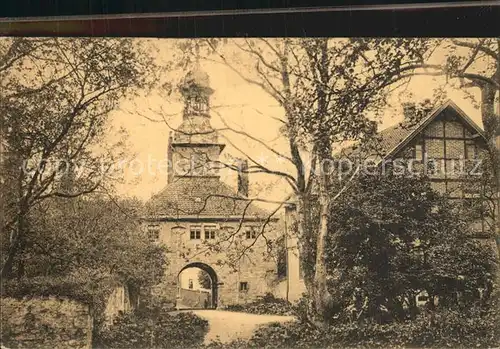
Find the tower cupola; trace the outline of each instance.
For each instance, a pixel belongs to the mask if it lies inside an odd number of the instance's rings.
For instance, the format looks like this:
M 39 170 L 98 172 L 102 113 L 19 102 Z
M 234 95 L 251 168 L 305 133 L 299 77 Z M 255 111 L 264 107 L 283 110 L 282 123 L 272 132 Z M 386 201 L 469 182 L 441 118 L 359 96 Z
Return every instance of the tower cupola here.
M 180 86 L 180 91 L 184 98 L 184 116 L 186 117 L 198 115 L 209 117 L 210 97 L 214 90 L 210 86 L 210 82 L 209 75 L 197 64 L 194 68 L 186 74 Z
M 169 140 L 169 151 L 168 155 L 173 167 L 172 171 L 169 176 L 170 182 L 174 177 L 199 176 L 218 176 L 218 162 L 219 156 L 225 145 L 218 142 L 218 134 L 211 124 L 209 101 L 210 97 L 214 91 L 211 88 L 208 74 L 202 70 L 198 63 L 194 68 L 186 74 L 179 86 L 179 90 L 184 99 L 184 108 L 182 118 L 182 122 Z

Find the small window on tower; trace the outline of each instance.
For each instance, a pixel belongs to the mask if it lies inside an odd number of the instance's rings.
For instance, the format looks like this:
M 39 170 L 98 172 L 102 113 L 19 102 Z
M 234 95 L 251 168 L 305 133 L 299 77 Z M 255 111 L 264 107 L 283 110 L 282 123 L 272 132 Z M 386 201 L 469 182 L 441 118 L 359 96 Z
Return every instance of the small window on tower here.
M 201 226 L 191 226 L 190 229 L 190 239 L 192 240 L 201 239 Z
M 202 96 L 198 95 L 197 94 L 194 98 L 194 104 L 193 102 L 194 108 L 194 112 L 197 114 L 207 113 L 208 109 L 208 103 L 207 99 Z
M 239 291 L 242 292 L 247 292 L 248 290 L 248 282 L 240 282 L 239 285 Z

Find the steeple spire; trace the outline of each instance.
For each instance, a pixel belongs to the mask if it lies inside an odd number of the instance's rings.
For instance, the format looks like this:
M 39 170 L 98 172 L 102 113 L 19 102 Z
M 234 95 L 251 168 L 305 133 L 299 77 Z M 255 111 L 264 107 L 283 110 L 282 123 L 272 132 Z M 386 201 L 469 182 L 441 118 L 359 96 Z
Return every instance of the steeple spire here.
M 210 112 L 209 103 L 210 95 L 214 92 L 211 88 L 208 74 L 202 70 L 198 63 L 193 69 L 188 72 L 180 86 L 180 91 L 184 98 L 184 104 L 183 121 L 174 137 L 174 142 L 182 141 L 188 142 L 217 143 L 217 135 L 210 124 Z
M 209 112 L 209 103 L 210 95 L 214 92 L 211 88 L 208 74 L 202 70 L 198 60 L 193 69 L 187 73 L 180 87 L 180 90 L 184 98 L 184 117 L 194 116 L 195 115 L 201 115 L 206 117 L 210 117 Z

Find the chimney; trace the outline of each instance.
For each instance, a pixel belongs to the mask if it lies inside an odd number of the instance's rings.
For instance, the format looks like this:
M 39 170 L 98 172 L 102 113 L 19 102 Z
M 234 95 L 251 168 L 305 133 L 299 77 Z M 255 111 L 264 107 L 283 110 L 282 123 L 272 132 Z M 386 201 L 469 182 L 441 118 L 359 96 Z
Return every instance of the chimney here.
M 422 108 L 425 115 L 426 117 L 433 109 L 433 104 L 431 100 L 432 99 L 425 99 L 422 104 Z
M 248 197 L 249 193 L 249 187 L 248 166 L 248 161 L 244 159 L 238 159 L 237 163 L 238 171 L 238 195 L 244 197 Z
M 403 108 L 404 120 L 405 121 L 413 120 L 416 116 L 416 104 L 413 102 L 407 102 L 402 104 Z

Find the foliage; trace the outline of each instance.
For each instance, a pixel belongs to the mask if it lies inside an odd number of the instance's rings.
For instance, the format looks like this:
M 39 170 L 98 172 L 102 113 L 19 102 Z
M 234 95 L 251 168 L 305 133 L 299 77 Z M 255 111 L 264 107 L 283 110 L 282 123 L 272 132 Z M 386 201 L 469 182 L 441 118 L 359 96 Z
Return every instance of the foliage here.
M 36 206 L 30 216 L 30 229 L 26 237 L 26 248 L 23 254 L 25 273 L 27 277 L 42 275 L 66 275 L 70 273 L 86 271 L 98 271 L 104 275 L 112 275 L 118 280 L 130 286 L 139 287 L 155 284 L 162 276 L 166 264 L 164 248 L 150 242 L 140 228 L 138 221 L 141 207 L 139 202 L 128 200 L 116 200 L 92 194 L 82 198 L 46 200 L 43 205 Z M 92 274 L 84 275 L 82 277 L 93 279 Z
M 426 312 L 421 314 L 414 320 L 384 324 L 379 324 L 373 321 L 362 323 L 337 323 L 323 329 L 317 327 L 307 322 L 299 321 L 284 323 L 273 323 L 259 328 L 248 342 L 238 341 L 226 344 L 212 343 L 208 348 L 325 348 L 416 348 L 442 348 L 446 347 L 455 348 L 482 348 L 495 347 L 500 344 L 500 320 L 498 312 L 488 311 L 475 307 L 464 311 L 445 309 L 434 312 Z
M 490 237 L 494 236 L 495 228 L 495 219 L 498 198 L 496 194 L 497 190 L 495 184 L 495 180 L 493 168 L 491 161 L 491 157 L 484 153 L 480 152 L 477 159 L 471 163 L 465 165 L 463 173 L 461 175 L 461 183 L 457 188 L 458 194 L 462 192 L 469 197 L 461 202 L 461 214 L 468 218 L 472 222 L 480 222 L 485 225 L 476 231 L 481 234 L 486 237 Z M 476 168 L 476 162 L 480 164 L 480 168 Z
M 120 140 L 115 144 L 105 144 L 109 125 L 108 116 L 126 96 L 151 86 L 154 82 L 155 64 L 142 45 L 129 39 L 97 38 L 62 39 L 58 38 L 9 38 L 0 41 L 0 109 L 2 141 L 8 156 L 2 163 L 2 172 L 5 176 L 2 186 L 4 213 L 1 230 L 3 241 L 11 241 L 2 254 L 2 277 L 23 276 L 24 270 L 20 259 L 15 260 L 25 247 L 24 241 L 27 228 L 27 215 L 33 207 L 49 198 L 60 197 L 70 198 L 94 191 L 99 187 L 109 187 L 113 181 L 109 180 L 113 162 L 120 156 L 123 160 L 124 141 L 123 134 L 118 134 Z M 68 177 L 77 178 L 67 186 Z
M 73 275 L 64 277 L 38 277 L 8 280 L 3 281 L 2 286 L 2 297 L 8 297 L 17 299 L 43 297 L 51 297 L 66 298 L 74 300 L 90 306 L 94 309 L 103 307 L 105 298 L 110 294 L 113 287 L 120 284 L 108 277 L 103 277 L 100 279 L 84 280 Z
M 457 207 L 450 201 L 433 191 L 424 177 L 404 177 L 386 173 L 381 175 L 361 175 L 349 191 L 349 195 L 342 196 L 331 207 L 332 220 L 329 229 L 340 233 L 329 235 L 328 256 L 329 287 L 337 302 L 336 316 L 353 319 L 375 318 L 380 322 L 406 319 L 419 313 L 414 298 L 424 290 L 429 296 L 428 306 L 444 308 L 459 306 L 465 308 L 488 299 L 496 266 L 496 261 L 493 251 L 471 237 L 467 217 L 460 216 Z M 484 290 L 483 297 L 478 296 L 480 288 Z
M 96 340 L 98 347 L 123 349 L 128 348 L 191 348 L 200 346 L 208 329 L 208 322 L 191 313 L 183 312 L 175 314 L 170 314 L 166 309 L 155 307 L 150 307 L 134 313 L 122 314 L 116 319 L 111 326 L 100 331 Z
M 269 315 L 293 315 L 293 309 L 291 303 L 290 303 L 283 299 L 277 298 L 271 293 L 267 293 L 267 294 L 263 296 L 259 296 L 258 299 L 252 302 L 244 304 L 233 305 L 229 305 L 225 310 L 243 312 L 254 314 Z
M 79 271 L 63 276 L 42 276 L 18 279 L 2 280 L 1 291 L 1 297 L 8 297 L 16 299 L 31 298 L 44 298 L 55 297 L 61 299 L 68 299 L 76 301 L 89 306 L 94 322 L 94 328 L 99 328 L 103 323 L 105 319 L 105 310 L 108 299 L 115 287 L 120 285 L 119 282 L 108 275 L 99 274 L 99 271 L 86 272 L 84 276 L 82 271 Z
M 500 133 L 500 117 L 498 108 L 500 86 L 499 82 L 500 72 L 500 40 L 496 38 L 472 38 L 462 39 L 454 38 L 445 40 L 435 40 L 433 54 L 428 60 L 433 61 L 439 56 L 437 63 L 431 64 L 426 63 L 417 65 L 417 69 L 409 74 L 426 75 L 441 75 L 446 76 L 446 84 L 460 90 L 475 107 L 480 110 L 486 143 L 495 181 L 493 183 L 498 197 L 494 202 L 495 215 L 498 216 L 500 202 L 498 198 L 499 186 L 500 151 L 497 139 Z M 494 226 L 497 246 L 497 252 L 500 256 L 500 223 L 498 219 Z M 497 283 L 500 276 L 497 274 Z
M 265 148 L 274 156 L 290 161 L 293 165 L 291 172 L 276 169 L 241 150 L 251 163 L 252 173 L 258 172 L 280 177 L 290 184 L 290 188 L 299 200 L 300 209 L 298 226 L 301 254 L 311 266 L 315 263 L 310 258 L 310 251 L 317 247 L 308 232 L 315 229 L 304 228 L 307 222 L 301 215 L 308 216 L 307 201 L 311 193 L 312 181 L 318 178 L 312 174 L 319 165 L 318 153 L 329 154 L 333 142 L 342 142 L 371 136 L 376 126 L 367 116 L 371 113 L 377 113 L 385 103 L 386 92 L 384 88 L 398 81 L 400 74 L 426 58 L 429 45 L 427 39 L 333 39 L 317 38 L 249 39 L 245 38 L 226 41 L 212 39 L 184 42 L 179 46 L 186 56 L 182 61 L 187 62 L 193 54 L 200 54 L 210 60 L 217 60 L 227 66 L 245 81 L 261 88 L 270 95 L 283 110 L 283 117 L 270 116 L 269 122 L 277 119 L 280 123 L 279 132 L 289 146 L 285 151 L 281 151 L 271 144 L 225 123 L 225 129 Z M 307 283 L 312 277 L 307 270 L 304 274 Z M 238 254 L 239 259 L 244 254 Z
M 212 281 L 209 274 L 205 271 L 200 269 L 198 272 L 198 281 L 201 287 L 205 289 L 211 289 L 212 285 Z
M 25 237 L 25 247 L 20 256 L 24 270 L 24 277 L 20 279 L 2 280 L 2 296 L 21 297 L 44 297 L 49 296 L 64 297 L 79 301 L 91 306 L 97 326 L 101 325 L 104 315 L 105 304 L 114 286 L 125 285 L 133 296 L 142 289 L 155 284 L 163 274 L 166 263 L 165 249 L 150 242 L 139 229 L 134 212 L 140 209 L 137 203 L 124 200 L 113 201 L 93 194 L 78 198 L 45 200 L 43 205 L 36 205 L 30 214 L 30 223 L 28 233 Z

